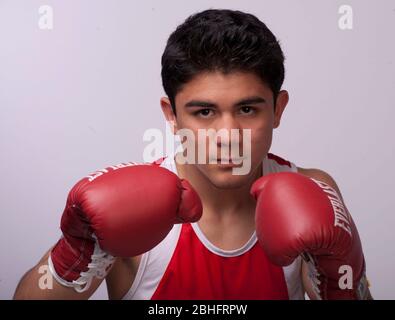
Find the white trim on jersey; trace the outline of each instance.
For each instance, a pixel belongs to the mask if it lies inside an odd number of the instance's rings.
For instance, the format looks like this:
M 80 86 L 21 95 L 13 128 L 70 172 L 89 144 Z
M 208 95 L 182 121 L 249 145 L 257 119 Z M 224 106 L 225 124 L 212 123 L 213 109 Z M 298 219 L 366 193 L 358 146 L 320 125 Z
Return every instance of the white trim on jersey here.
M 206 237 L 201 230 L 197 222 L 193 223 L 191 223 L 191 225 L 196 234 L 198 238 L 207 249 L 213 253 L 220 256 L 227 257 L 232 257 L 239 256 L 250 250 L 254 245 L 257 241 L 257 239 L 256 232 L 254 232 L 248 241 L 241 247 L 237 249 L 233 250 L 225 250 L 218 247 L 211 243 Z

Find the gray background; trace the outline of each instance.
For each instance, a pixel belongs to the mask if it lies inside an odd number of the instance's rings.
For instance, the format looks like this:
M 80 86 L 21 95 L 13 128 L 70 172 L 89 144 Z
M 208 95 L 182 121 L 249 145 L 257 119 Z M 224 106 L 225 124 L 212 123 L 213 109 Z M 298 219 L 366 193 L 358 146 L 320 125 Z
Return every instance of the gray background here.
M 363 244 L 374 298 L 393 299 L 395 261 L 394 240 L 394 159 L 395 43 L 395 1 L 277 1 L 201 1 L 197 3 L 182 1 L 11 1 L 0 1 L 0 166 L 1 170 L 0 195 L 0 298 L 11 298 L 19 279 L 60 236 L 59 223 L 68 190 L 81 177 L 104 166 L 126 161 L 141 161 L 145 142 L 141 139 L 145 130 L 151 128 L 165 129 L 165 122 L 160 110 L 159 99 L 163 94 L 160 77 L 160 58 L 170 32 L 190 14 L 208 8 L 227 8 L 244 10 L 254 14 L 264 21 L 280 40 L 287 59 L 285 88 L 290 92 L 290 101 L 280 128 L 276 130 L 272 151 L 302 166 L 320 168 L 327 171 L 337 180 L 347 204 L 358 226 Z M 355 23 L 352 30 L 340 30 L 338 26 L 338 8 L 344 4 L 352 5 Z M 52 6 L 54 13 L 54 30 L 40 30 L 38 8 L 45 4 Z M 93 298 L 108 298 L 103 284 Z

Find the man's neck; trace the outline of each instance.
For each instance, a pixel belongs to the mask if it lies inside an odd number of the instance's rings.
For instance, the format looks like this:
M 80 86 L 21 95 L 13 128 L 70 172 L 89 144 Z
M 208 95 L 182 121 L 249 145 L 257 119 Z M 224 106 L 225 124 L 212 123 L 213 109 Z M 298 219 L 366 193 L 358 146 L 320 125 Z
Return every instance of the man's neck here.
M 240 187 L 236 188 L 219 188 L 212 184 L 201 172 L 194 164 L 180 164 L 176 162 L 177 170 L 179 177 L 189 181 L 198 193 L 202 201 L 204 209 L 209 212 L 217 212 L 222 214 L 220 215 L 230 215 L 248 211 L 248 208 L 255 208 L 255 201 L 250 194 L 250 189 L 252 184 L 257 178 L 261 176 L 262 166 L 257 169 L 255 174 L 251 176 L 247 183 Z
M 198 224 L 203 233 L 209 241 L 218 247 L 225 250 L 234 250 L 243 246 L 250 238 L 255 229 L 255 201 L 250 194 L 250 188 L 252 184 L 261 174 L 262 170 L 262 165 L 256 170 L 256 175 L 252 175 L 248 182 L 238 188 L 229 189 L 216 187 L 207 179 L 195 165 L 188 164 L 184 165 L 178 164 L 176 160 L 177 170 L 179 177 L 187 180 L 190 182 L 201 198 L 203 206 L 203 214 Z

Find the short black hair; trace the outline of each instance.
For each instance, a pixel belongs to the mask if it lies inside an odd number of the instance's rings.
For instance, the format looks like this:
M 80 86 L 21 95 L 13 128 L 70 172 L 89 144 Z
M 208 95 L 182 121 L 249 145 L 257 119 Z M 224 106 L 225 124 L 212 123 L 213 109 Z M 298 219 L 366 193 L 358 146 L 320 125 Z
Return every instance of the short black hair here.
M 174 114 L 175 112 L 175 96 L 181 90 L 182 86 L 192 80 L 192 78 L 202 72 L 209 71 L 220 71 L 225 74 L 236 71 L 253 72 L 267 85 L 271 88 L 275 102 L 284 80 L 284 56 L 279 42 L 267 26 L 254 15 L 240 11 L 224 9 L 209 9 L 189 16 L 170 36 L 161 59 L 162 67 L 161 73 L 163 87 L 171 103 Z

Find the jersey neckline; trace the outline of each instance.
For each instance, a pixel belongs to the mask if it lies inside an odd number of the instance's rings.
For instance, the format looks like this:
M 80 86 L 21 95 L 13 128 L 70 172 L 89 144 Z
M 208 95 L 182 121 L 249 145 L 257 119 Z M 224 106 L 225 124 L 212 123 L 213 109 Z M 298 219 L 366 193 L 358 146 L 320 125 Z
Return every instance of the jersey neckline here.
M 216 246 L 211 242 L 209 241 L 200 228 L 197 221 L 193 223 L 191 223 L 191 225 L 196 235 L 204 246 L 210 251 L 215 254 L 225 257 L 234 257 L 239 256 L 245 253 L 251 249 L 255 244 L 257 240 L 256 231 L 254 231 L 250 238 L 244 245 L 239 248 L 231 250 L 225 250 L 220 248 Z

